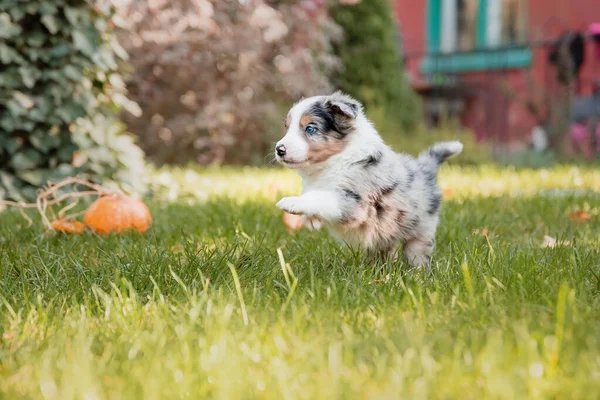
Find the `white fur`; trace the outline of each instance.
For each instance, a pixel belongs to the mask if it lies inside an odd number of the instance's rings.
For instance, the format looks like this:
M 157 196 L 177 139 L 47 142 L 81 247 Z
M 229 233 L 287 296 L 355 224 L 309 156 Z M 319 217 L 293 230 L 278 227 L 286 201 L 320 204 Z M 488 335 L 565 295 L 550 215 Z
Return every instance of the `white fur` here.
M 453 153 L 451 157 L 454 157 L 459 154 L 462 153 L 464 147 L 462 143 L 458 141 L 448 141 L 450 142 L 446 142 L 438 143 L 432 146 L 434 150 L 438 148 L 443 148 L 452 153 Z
M 287 150 L 287 155 L 286 159 L 288 162 L 286 165 L 291 168 L 299 168 L 305 165 L 307 160 L 309 147 L 307 141 L 302 137 L 303 133 L 300 128 L 300 120 L 303 115 L 316 99 L 315 97 L 311 98 L 305 99 L 295 104 L 288 114 L 287 121 L 288 128 L 284 137 L 277 142 L 276 146 L 283 145 Z
M 285 136 L 277 143 L 286 145 L 289 158 L 295 161 L 294 165 L 285 164 L 296 169 L 302 178 L 303 188 L 301 196 L 282 198 L 276 206 L 291 213 L 303 215 L 303 220 L 308 229 L 317 230 L 323 222 L 335 237 L 352 245 L 381 252 L 394 253 L 399 245 L 404 243 L 404 255 L 411 265 L 428 265 L 433 249 L 439 217 L 439 203 L 441 195 L 434 179 L 440 164 L 446 159 L 461 152 L 464 145 L 456 141 L 436 144 L 416 158 L 403 154 L 396 154 L 385 144 L 370 121 L 366 118 L 359 104 L 356 114 L 351 116 L 353 129 L 344 139 L 347 143 L 343 150 L 324 161 L 314 164 L 307 162 L 309 147 L 298 122 L 312 105 L 327 100 L 328 96 L 319 96 L 306 99 L 294 105 L 288 115 L 289 127 Z M 378 161 L 370 164 L 366 161 L 370 156 Z M 346 101 L 356 101 L 346 96 Z
M 300 196 L 290 197 L 286 197 L 280 200 L 277 204 L 278 208 L 286 210 L 290 213 L 304 215 L 310 217 L 317 217 L 329 221 L 334 221 L 338 220 L 342 217 L 341 212 L 341 208 L 339 204 L 339 197 L 335 192 L 327 190 L 317 190 L 306 191 Z

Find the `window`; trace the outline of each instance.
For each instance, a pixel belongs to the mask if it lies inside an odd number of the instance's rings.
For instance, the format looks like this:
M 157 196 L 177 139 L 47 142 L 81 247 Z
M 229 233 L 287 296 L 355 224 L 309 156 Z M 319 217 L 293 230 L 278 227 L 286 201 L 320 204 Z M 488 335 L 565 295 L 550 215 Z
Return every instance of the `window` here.
M 489 47 L 495 48 L 512 46 L 525 43 L 527 22 L 526 7 L 526 0 L 439 0 L 438 4 L 441 5 L 441 28 L 440 49 L 443 53 L 464 52 L 475 50 L 476 48 Z
M 476 30 L 477 24 L 476 17 L 478 1 L 474 0 L 456 0 L 457 4 L 457 37 L 458 35 L 457 48 L 460 51 L 468 51 L 474 49 L 476 42 Z
M 526 43 L 527 14 L 527 7 L 526 0 L 488 0 L 486 43 L 490 47 L 508 47 Z
M 458 51 L 469 51 L 475 48 L 477 34 L 476 30 L 477 26 L 477 18 L 478 0 L 442 0 L 442 27 L 441 50 L 447 53 Z
M 428 30 L 427 43 L 429 55 L 424 58 L 421 69 L 425 74 L 442 73 L 457 73 L 471 71 L 518 68 L 529 66 L 533 57 L 527 46 L 527 29 L 528 25 L 527 4 L 528 0 L 428 0 Z

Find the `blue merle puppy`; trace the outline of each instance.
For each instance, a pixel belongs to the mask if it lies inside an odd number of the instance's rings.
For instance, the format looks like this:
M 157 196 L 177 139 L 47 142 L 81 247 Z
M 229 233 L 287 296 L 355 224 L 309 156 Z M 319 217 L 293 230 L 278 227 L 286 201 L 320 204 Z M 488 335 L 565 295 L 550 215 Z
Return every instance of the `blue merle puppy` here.
M 437 184 L 437 172 L 442 162 L 462 151 L 463 145 L 457 141 L 437 143 L 415 158 L 408 155 L 395 153 L 385 144 L 373 125 L 365 116 L 361 104 L 354 99 L 340 92 L 331 95 L 310 97 L 295 104 L 288 113 L 285 123 L 287 133 L 276 145 L 276 158 L 281 164 L 297 170 L 303 181 L 302 195 L 283 198 L 277 203 L 277 207 L 290 213 L 302 215 L 305 226 L 311 230 L 319 230 L 324 224 L 335 237 L 353 246 L 357 246 L 386 255 L 395 255 L 400 245 L 410 266 L 424 266 L 428 268 L 434 247 L 441 203 L 441 194 Z

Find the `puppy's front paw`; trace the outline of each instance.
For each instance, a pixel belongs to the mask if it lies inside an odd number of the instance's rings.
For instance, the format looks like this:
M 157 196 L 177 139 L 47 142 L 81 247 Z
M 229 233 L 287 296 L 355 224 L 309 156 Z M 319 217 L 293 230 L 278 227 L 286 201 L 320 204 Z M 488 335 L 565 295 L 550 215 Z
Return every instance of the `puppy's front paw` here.
M 303 224 L 308 230 L 313 231 L 317 231 L 321 229 L 322 225 L 322 221 L 316 217 L 312 217 L 304 215 L 302 217 Z
M 275 205 L 280 209 L 285 211 L 291 214 L 302 214 L 302 210 L 300 206 L 300 202 L 299 197 L 284 197 Z

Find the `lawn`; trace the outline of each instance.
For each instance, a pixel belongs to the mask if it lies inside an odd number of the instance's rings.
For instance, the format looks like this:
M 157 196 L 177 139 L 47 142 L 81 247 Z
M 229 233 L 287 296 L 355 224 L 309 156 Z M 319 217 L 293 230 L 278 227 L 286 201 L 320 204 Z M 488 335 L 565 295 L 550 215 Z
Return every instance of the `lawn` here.
M 507 398 L 597 398 L 600 388 L 600 170 L 591 168 L 559 167 L 549 170 L 514 170 L 491 167 L 444 167 L 439 178 L 446 195 L 431 276 L 408 270 L 404 264 L 371 264 L 360 253 L 336 244 L 325 232 L 288 234 L 274 205 L 279 197 L 299 191 L 299 180 L 291 173 L 279 169 L 159 170 L 153 175 L 154 198 L 147 200 L 155 219 L 153 228 L 142 236 L 133 234 L 102 238 L 91 235 L 45 234 L 39 223 L 29 228 L 17 211 L 0 213 L 0 398 L 90 399 L 263 398 L 267 399 L 394 398 Z M 585 210 L 579 220 L 570 213 Z

